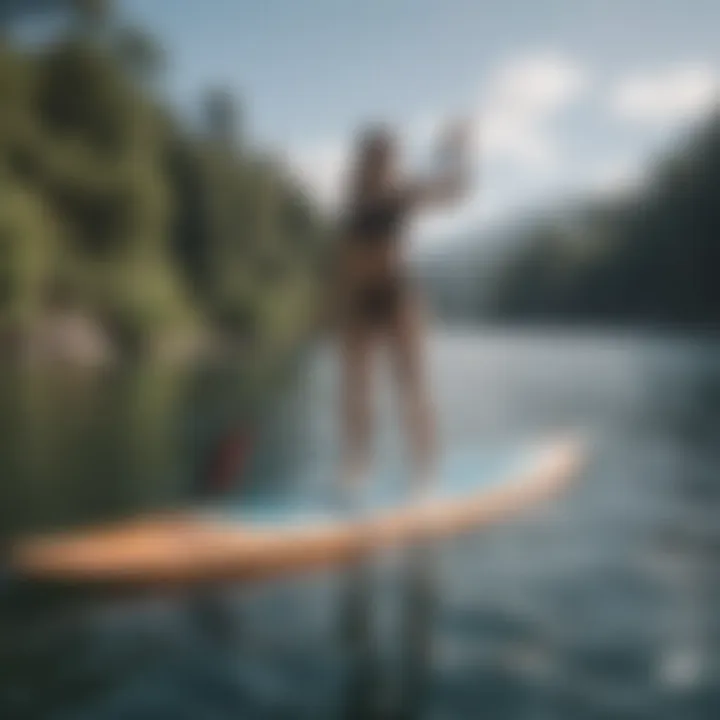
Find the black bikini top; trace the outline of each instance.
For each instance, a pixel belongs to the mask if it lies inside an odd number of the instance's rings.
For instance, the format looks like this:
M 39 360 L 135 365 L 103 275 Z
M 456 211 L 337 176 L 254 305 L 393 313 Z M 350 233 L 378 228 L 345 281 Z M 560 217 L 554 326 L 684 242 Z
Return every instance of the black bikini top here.
M 387 199 L 366 204 L 353 208 L 346 219 L 346 230 L 350 238 L 357 242 L 366 243 L 386 242 L 397 236 L 402 229 L 407 213 L 407 204 L 402 197 L 392 197 Z

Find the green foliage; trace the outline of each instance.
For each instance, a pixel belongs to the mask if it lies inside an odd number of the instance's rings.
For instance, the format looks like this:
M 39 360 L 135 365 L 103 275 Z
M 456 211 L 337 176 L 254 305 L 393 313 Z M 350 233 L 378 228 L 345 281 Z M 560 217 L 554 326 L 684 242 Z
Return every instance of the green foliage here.
M 114 43 L 115 54 L 119 60 L 121 66 L 130 78 L 142 85 L 150 84 L 157 79 L 165 65 L 166 59 L 162 50 L 147 33 L 136 27 L 125 27 L 117 33 Z
M 523 242 L 510 252 L 498 269 L 496 287 L 483 311 L 494 317 L 507 319 L 649 324 L 720 327 L 720 286 L 717 273 L 720 266 L 720 206 L 716 200 L 720 186 L 720 115 L 716 114 L 699 127 L 684 145 L 658 163 L 649 184 L 639 194 L 576 208 L 572 224 L 537 225 Z
M 205 137 L 190 136 L 152 97 L 149 86 L 163 65 L 163 54 L 148 35 L 137 29 L 112 29 L 109 3 L 79 1 L 73 5 L 77 31 L 35 54 L 0 44 L 0 273 L 0 312 L 3 318 L 30 318 L 43 311 L 48 287 L 62 286 L 112 329 L 121 346 L 140 352 L 164 334 L 206 322 L 231 332 L 281 345 L 300 335 L 313 310 L 306 284 L 315 276 L 322 250 L 322 229 L 314 209 L 280 164 L 247 152 L 243 145 L 234 101 L 228 93 L 215 90 L 207 96 L 208 127 Z
M 70 4 L 78 19 L 77 21 L 92 27 L 102 25 L 108 20 L 111 9 L 111 4 L 110 0 L 71 0 Z
M 44 297 L 52 272 L 55 247 L 55 229 L 52 217 L 42 202 L 31 192 L 2 178 L 0 182 L 0 308 L 1 318 L 4 323 L 24 326 L 33 321 L 41 310 Z
M 102 50 L 80 41 L 69 41 L 60 43 L 41 56 L 38 62 L 37 112 L 39 120 L 48 134 L 59 140 L 74 140 L 102 156 L 117 157 L 132 121 L 134 109 L 129 97 L 129 92 L 113 58 Z
M 232 146 L 238 134 L 238 115 L 232 95 L 226 90 L 216 88 L 208 92 L 205 99 L 205 112 L 209 136 L 215 140 L 228 146 Z

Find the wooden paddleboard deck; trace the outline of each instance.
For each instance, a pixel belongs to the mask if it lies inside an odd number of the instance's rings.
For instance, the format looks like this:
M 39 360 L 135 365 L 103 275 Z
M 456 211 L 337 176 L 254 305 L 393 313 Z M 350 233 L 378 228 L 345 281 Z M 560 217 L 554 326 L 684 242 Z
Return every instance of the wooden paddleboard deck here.
M 164 586 L 169 585 L 190 585 L 221 581 L 250 581 L 338 565 L 390 546 L 452 534 L 500 521 L 562 490 L 578 472 L 585 456 L 583 444 L 575 439 L 561 439 L 541 444 L 503 472 L 484 469 L 492 481 L 467 482 L 474 465 L 466 460 L 460 481 L 448 484 L 431 502 L 388 504 L 356 519 L 320 512 L 312 517 L 279 513 L 274 520 L 248 509 L 235 515 L 220 509 L 190 511 L 164 516 L 152 516 L 110 526 L 22 539 L 11 548 L 10 567 L 17 574 L 25 579 L 75 584 Z

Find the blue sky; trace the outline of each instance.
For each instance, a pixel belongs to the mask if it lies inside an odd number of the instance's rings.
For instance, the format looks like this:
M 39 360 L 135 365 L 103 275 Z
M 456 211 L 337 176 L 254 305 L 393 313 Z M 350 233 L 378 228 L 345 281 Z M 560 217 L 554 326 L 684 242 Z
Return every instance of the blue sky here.
M 165 86 L 173 103 L 192 118 L 205 87 L 226 85 L 244 100 L 252 141 L 282 147 L 322 199 L 332 206 L 352 131 L 366 119 L 385 118 L 406 130 L 410 160 L 418 161 L 433 129 L 450 113 L 469 112 L 478 128 L 481 185 L 462 207 L 419 225 L 420 236 L 438 240 L 530 204 L 580 191 L 610 191 L 632 187 L 651 153 L 664 147 L 707 110 L 716 94 L 720 72 L 720 2 L 711 0 L 330 0 L 120 0 L 121 14 L 153 31 L 168 52 L 170 60 Z

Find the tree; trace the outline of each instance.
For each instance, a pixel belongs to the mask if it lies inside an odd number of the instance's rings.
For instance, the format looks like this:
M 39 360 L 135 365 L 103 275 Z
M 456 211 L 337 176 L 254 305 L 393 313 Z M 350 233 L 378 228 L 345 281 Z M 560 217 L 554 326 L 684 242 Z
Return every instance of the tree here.
M 236 103 L 230 91 L 220 88 L 213 88 L 207 92 L 205 100 L 205 115 L 208 134 L 211 139 L 219 143 L 230 147 L 234 146 L 239 135 L 238 125 L 239 121 Z
M 491 310 L 500 318 L 532 319 L 543 311 L 546 319 L 636 323 L 720 327 L 720 284 L 717 277 L 720 266 L 720 207 L 716 201 L 720 184 L 720 115 L 715 111 L 688 139 L 657 163 L 644 190 L 631 196 L 582 208 L 570 230 L 573 244 L 548 242 L 551 237 L 538 223 L 528 242 L 512 250 L 510 259 L 498 271 L 496 302 Z
M 233 96 L 223 88 L 210 91 L 205 99 L 208 133 L 199 138 L 188 132 L 154 96 L 151 86 L 163 63 L 162 51 L 149 35 L 137 28 L 111 29 L 109 3 L 74 0 L 36 5 L 29 0 L 26 5 L 61 10 L 73 21 L 72 32 L 37 51 L 0 43 L 0 322 L 31 319 L 44 311 L 48 301 L 43 289 L 59 282 L 108 328 L 121 349 L 129 352 L 163 344 L 166 332 L 183 332 L 200 321 L 256 336 L 263 345 L 271 337 L 278 347 L 302 335 L 302 326 L 307 323 L 304 281 L 311 281 L 317 257 L 318 215 L 284 167 L 255 152 L 240 152 L 236 144 L 238 116 Z
M 132 27 L 125 27 L 118 31 L 115 41 L 115 48 L 116 54 L 122 66 L 134 82 L 143 85 L 152 85 L 158 78 L 165 66 L 165 57 L 162 49 L 152 36 L 138 28 Z
M 86 37 L 97 37 L 103 33 L 106 29 L 111 15 L 112 7 L 112 0 L 70 0 L 71 9 L 74 15 L 76 24 L 79 31 Z

